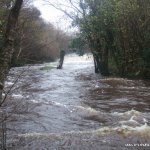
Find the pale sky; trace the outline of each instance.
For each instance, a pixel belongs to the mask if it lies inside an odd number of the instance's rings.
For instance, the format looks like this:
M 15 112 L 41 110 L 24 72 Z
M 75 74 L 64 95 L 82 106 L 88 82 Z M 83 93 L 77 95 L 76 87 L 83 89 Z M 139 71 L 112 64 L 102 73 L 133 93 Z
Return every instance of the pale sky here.
M 77 29 L 73 28 L 71 28 L 71 19 L 70 19 L 62 12 L 58 10 L 52 6 L 45 3 L 44 0 L 35 0 L 34 5 L 35 6 L 41 11 L 41 17 L 45 19 L 46 21 L 50 22 L 55 25 L 55 26 L 64 30 L 67 32 L 68 30 L 68 32 L 77 31 Z M 56 0 L 49 0 L 52 2 L 56 2 Z M 63 0 L 61 0 L 62 3 Z

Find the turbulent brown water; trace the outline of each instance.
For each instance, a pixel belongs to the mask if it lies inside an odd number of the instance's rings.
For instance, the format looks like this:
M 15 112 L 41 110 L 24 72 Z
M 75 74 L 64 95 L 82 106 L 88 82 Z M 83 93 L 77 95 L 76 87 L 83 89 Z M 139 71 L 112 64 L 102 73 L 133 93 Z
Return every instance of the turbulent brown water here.
M 6 83 L 6 90 L 8 90 L 17 76 L 23 71 L 24 72 L 12 91 L 8 96 L 6 105 L 7 122 L 7 146 L 8 150 L 126 150 L 131 149 L 138 150 L 136 149 L 143 150 L 150 149 L 150 81 L 135 80 L 131 80 L 120 78 L 104 78 L 99 75 L 95 75 L 93 72 L 93 63 L 90 56 L 78 57 L 74 55 L 72 56 L 67 56 L 65 60 L 64 67 L 61 71 L 53 68 L 47 70 L 43 69 L 44 66 L 49 65 L 56 67 L 57 63 L 53 63 L 40 65 L 36 65 L 28 67 L 12 68 Z

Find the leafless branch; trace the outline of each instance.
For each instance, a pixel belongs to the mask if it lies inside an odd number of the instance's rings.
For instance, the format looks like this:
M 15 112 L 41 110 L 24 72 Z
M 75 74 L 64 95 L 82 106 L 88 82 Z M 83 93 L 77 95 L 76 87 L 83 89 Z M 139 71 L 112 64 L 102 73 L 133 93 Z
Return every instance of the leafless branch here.
M 73 0 L 70 0 L 68 1 L 70 5 L 67 5 L 60 3 L 57 4 L 49 1 L 50 0 L 44 0 L 44 2 L 45 2 L 49 5 L 50 5 L 56 9 L 62 12 L 66 15 L 71 19 L 74 20 L 77 15 L 73 15 L 70 11 L 69 13 L 68 9 L 72 10 L 70 9 L 74 10 L 72 11 L 76 13 L 81 13 L 82 14 L 81 10 L 76 6 L 74 4 L 72 1 Z
M 9 94 L 17 83 L 18 81 L 27 70 L 26 69 L 24 70 L 18 75 L 13 84 L 9 89 L 7 92 L 2 91 L 6 94 L 5 95 L 3 99 L 0 104 L 0 108 L 2 106 L 6 99 Z

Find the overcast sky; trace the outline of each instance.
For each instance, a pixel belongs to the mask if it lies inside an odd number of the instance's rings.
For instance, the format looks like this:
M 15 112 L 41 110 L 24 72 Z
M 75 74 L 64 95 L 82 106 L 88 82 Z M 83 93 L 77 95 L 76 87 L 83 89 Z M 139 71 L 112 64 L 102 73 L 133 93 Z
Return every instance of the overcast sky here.
M 47 21 L 52 23 L 57 27 L 58 27 L 64 30 L 69 32 L 72 31 L 76 30 L 76 29 L 71 28 L 71 19 L 68 18 L 64 13 L 59 10 L 58 10 L 52 6 L 45 3 L 44 0 L 36 0 L 34 3 L 34 4 L 41 12 L 41 17 L 45 19 Z M 50 0 L 50 1 L 55 3 L 57 1 L 55 0 Z M 63 2 L 63 0 L 60 1 Z M 64 2 L 65 4 L 65 1 Z

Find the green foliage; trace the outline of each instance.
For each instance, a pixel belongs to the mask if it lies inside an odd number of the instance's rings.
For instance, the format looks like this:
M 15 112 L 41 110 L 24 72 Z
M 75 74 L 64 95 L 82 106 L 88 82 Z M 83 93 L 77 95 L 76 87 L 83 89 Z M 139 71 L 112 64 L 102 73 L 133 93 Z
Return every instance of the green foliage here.
M 85 41 L 80 37 L 82 36 L 78 35 L 74 38 L 73 38 L 69 46 L 69 48 L 73 50 L 73 52 L 76 52 L 79 56 L 83 56 L 86 50 L 86 46 Z
M 84 8 L 85 15 L 78 19 L 78 24 L 83 37 L 87 40 L 90 47 L 95 57 L 99 57 L 100 64 L 101 68 L 107 68 L 112 72 L 113 67 L 115 72 L 117 70 L 121 76 L 129 76 L 127 75 L 136 76 L 148 76 L 150 69 L 150 38 L 150 1 L 148 0 L 105 0 L 85 0 L 84 2 L 85 8 Z M 116 63 L 109 62 L 113 59 Z M 113 64 L 112 68 L 110 64 Z

